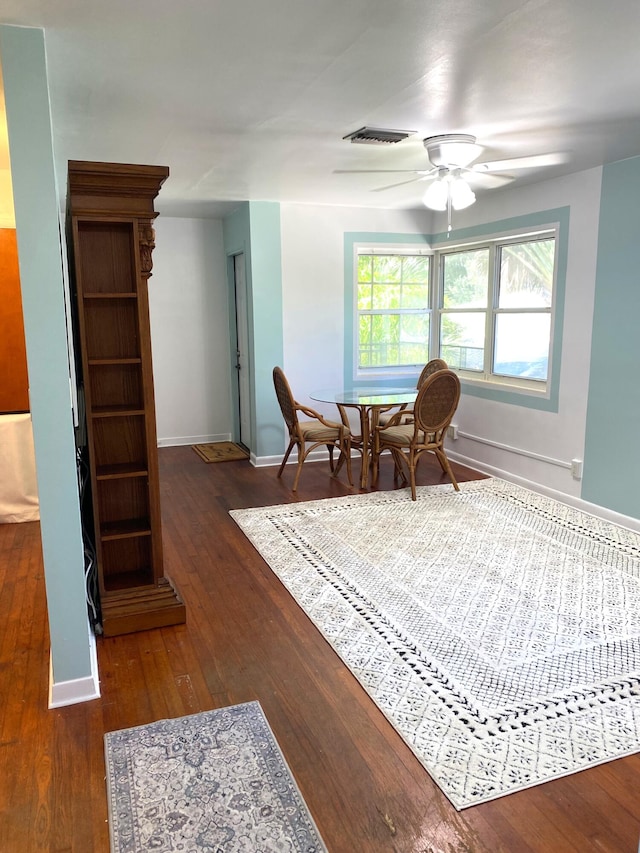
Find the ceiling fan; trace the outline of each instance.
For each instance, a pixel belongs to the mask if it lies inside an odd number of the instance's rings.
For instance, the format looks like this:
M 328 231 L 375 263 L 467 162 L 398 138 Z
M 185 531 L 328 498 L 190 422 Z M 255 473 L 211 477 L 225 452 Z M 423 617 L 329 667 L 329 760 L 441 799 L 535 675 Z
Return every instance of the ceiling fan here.
M 476 137 L 468 134 L 445 134 L 425 138 L 423 142 L 431 168 L 410 170 L 404 169 L 366 170 L 336 170 L 336 173 L 412 173 L 416 176 L 407 180 L 377 188 L 373 191 L 379 192 L 409 183 L 420 181 L 430 181 L 422 202 L 431 210 L 448 211 L 449 227 L 451 231 L 451 209 L 462 210 L 475 202 L 476 198 L 469 182 L 488 188 L 495 188 L 506 185 L 515 179 L 513 175 L 503 174 L 510 171 L 529 168 L 539 168 L 567 162 L 567 155 L 563 153 L 553 153 L 475 163 L 485 148 L 476 142 Z

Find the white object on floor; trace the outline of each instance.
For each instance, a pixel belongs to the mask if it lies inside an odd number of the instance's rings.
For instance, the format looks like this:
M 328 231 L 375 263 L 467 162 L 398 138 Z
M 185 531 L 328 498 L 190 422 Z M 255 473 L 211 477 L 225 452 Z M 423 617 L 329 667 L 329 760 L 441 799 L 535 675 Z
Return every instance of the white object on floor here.
M 29 413 L 0 415 L 0 523 L 26 522 L 39 520 L 39 503 L 37 490 L 36 471 L 31 418 Z

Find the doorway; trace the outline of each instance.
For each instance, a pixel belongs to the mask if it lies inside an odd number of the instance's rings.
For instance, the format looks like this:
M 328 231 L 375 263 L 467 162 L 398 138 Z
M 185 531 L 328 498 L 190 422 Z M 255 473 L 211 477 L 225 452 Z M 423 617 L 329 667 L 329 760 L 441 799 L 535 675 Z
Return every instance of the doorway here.
M 233 256 L 235 307 L 236 341 L 236 361 L 235 366 L 237 374 L 237 411 L 239 427 L 239 441 L 246 449 L 251 450 L 251 400 L 250 387 L 251 383 L 249 349 L 249 338 L 248 305 L 245 268 L 245 257 L 243 252 Z

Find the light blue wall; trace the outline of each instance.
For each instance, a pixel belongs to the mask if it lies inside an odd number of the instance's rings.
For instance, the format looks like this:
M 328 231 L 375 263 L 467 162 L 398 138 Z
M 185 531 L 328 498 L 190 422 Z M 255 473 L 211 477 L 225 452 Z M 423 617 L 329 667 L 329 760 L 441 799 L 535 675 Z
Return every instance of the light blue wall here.
M 233 440 L 238 440 L 240 435 L 239 412 L 237 402 L 239 395 L 239 383 L 234 352 L 237 348 L 237 334 L 235 313 L 234 255 L 244 254 L 246 290 L 247 292 L 249 365 L 253 365 L 253 307 L 250 295 L 252 290 L 249 217 L 249 202 L 244 202 L 234 212 L 223 219 L 223 242 L 227 263 L 229 338 L 231 346 L 229 369 L 232 377 L 231 390 L 233 399 L 229 402 L 232 414 L 233 432 Z M 255 433 L 255 390 L 252 376 L 250 385 L 251 403 L 251 411 L 250 425 L 252 440 Z M 255 447 L 248 448 L 255 452 Z
M 280 205 L 272 202 L 250 202 L 251 263 L 252 273 L 252 299 L 254 318 L 253 338 L 254 356 L 253 375 L 255 379 L 256 453 L 259 457 L 281 454 L 283 442 L 283 421 L 274 391 L 272 373 L 274 366 L 283 364 L 283 311 L 282 288 L 280 211 Z
M 585 500 L 635 518 L 640 518 L 640 452 L 637 445 L 640 432 L 640 271 L 639 258 L 640 198 L 640 156 L 604 166 L 602 183 L 595 298 L 582 496 Z
M 241 251 L 245 253 L 245 269 L 249 307 L 249 325 L 251 373 L 252 416 L 251 429 L 253 446 L 251 450 L 258 458 L 282 454 L 283 432 L 282 418 L 273 389 L 272 372 L 274 366 L 283 364 L 283 323 L 280 204 L 272 202 L 246 202 L 224 221 L 224 235 L 225 251 L 230 260 L 229 271 L 232 277 L 231 256 Z
M 54 168 L 43 31 L 36 29 L 0 25 L 0 56 L 2 61 L 14 196 L 33 427 L 41 521 L 41 530 L 54 680 L 54 684 L 91 676 L 87 608 L 85 600 L 83 546 L 81 532 L 69 374 L 57 193 Z

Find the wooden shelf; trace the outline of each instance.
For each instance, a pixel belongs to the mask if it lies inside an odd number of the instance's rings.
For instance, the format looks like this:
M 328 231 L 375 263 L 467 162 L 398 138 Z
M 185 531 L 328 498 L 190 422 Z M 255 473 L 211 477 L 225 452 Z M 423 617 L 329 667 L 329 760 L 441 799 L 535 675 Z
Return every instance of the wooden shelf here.
M 115 358 L 88 359 L 88 366 L 105 366 L 118 365 L 137 364 L 141 364 L 141 358 L 137 357 L 128 357 L 122 358 L 119 357 Z
M 130 519 L 115 522 L 102 523 L 100 530 L 100 537 L 103 542 L 119 539 L 123 539 L 142 536 L 147 536 L 151 535 L 150 523 L 148 518 Z
M 145 415 L 145 409 L 140 407 L 132 408 L 124 405 L 120 407 L 114 406 L 94 406 L 89 416 L 96 418 L 104 418 L 130 416 L 136 416 Z
M 143 477 L 148 476 L 148 468 L 144 465 L 132 463 L 120 463 L 122 464 L 104 465 L 96 468 L 96 479 L 99 481 Z
M 164 577 L 153 378 L 147 286 L 152 270 L 154 200 L 169 170 L 163 167 L 77 162 L 69 162 L 69 217 L 78 312 L 77 330 L 82 361 L 96 561 L 104 634 L 109 635 L 185 622 L 185 608 L 172 584 Z
M 106 292 L 94 293 L 83 293 L 83 299 L 87 300 L 94 299 L 137 299 L 137 293 L 133 292 Z
M 154 586 L 152 569 L 149 567 L 146 569 L 141 569 L 137 571 L 129 572 L 124 572 L 110 576 L 108 580 L 108 587 L 110 592 L 123 591 L 134 589 L 151 588 Z

